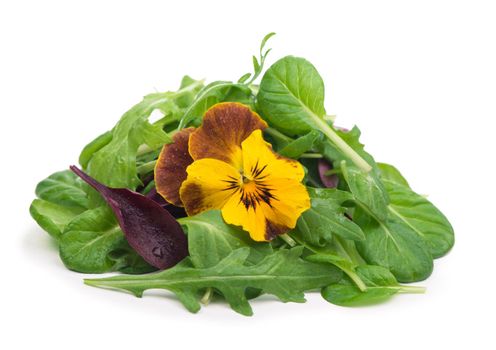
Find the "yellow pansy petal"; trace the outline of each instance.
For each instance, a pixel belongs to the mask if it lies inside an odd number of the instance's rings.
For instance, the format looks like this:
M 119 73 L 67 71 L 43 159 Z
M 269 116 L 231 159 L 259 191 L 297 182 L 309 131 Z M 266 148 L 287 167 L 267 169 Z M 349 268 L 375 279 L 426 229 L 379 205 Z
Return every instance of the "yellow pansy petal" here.
M 186 211 L 189 216 L 194 215 L 203 211 L 213 209 L 221 209 L 228 200 L 231 195 L 237 190 L 240 179 L 240 175 L 238 171 L 230 165 L 224 162 L 214 159 L 202 159 L 194 162 L 187 168 L 187 178 L 182 184 L 180 190 L 180 197 Z
M 244 174 L 251 179 L 256 178 L 265 179 L 269 177 L 292 179 L 299 182 L 303 179 L 305 173 L 303 167 L 298 161 L 280 156 L 273 151 L 271 145 L 264 141 L 261 130 L 255 130 L 242 143 L 242 150 Z
M 234 225 L 241 226 L 244 230 L 249 232 L 251 238 L 256 241 L 266 241 L 266 219 L 261 206 L 254 207 L 250 206 L 247 209 L 241 200 L 238 192 L 230 198 L 222 208 L 222 215 L 226 223 Z
M 250 234 L 251 238 L 257 241 L 267 241 L 272 239 L 276 236 L 287 232 L 296 225 L 296 221 L 302 213 L 310 207 L 310 199 L 305 187 L 300 183 L 296 181 L 287 179 L 278 179 L 272 182 L 262 183 L 249 182 L 249 184 L 245 184 L 242 190 L 235 192 L 222 208 L 223 219 L 228 223 L 240 226 Z
M 233 102 L 226 102 L 217 104 L 210 108 L 206 113 L 203 119 L 202 125 L 191 135 L 189 145 L 189 152 L 194 160 L 206 158 L 214 158 L 229 163 L 237 169 L 241 171 L 242 165 L 241 144 L 254 130 L 267 128 L 267 124 L 254 112 L 248 107 L 242 104 Z

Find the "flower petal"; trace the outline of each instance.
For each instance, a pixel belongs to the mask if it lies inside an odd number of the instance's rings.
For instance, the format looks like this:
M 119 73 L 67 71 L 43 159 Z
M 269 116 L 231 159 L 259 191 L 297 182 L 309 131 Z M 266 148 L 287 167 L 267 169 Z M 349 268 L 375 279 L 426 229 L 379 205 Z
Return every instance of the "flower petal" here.
M 241 170 L 242 166 L 241 144 L 254 130 L 261 129 L 265 129 L 267 126 L 266 122 L 261 119 L 259 115 L 243 104 L 231 102 L 220 103 L 215 105 L 207 111 L 203 119 L 202 125 L 191 135 L 189 145 L 189 152 L 194 160 L 206 158 L 212 158 L 220 160 L 233 165 L 236 169 Z
M 195 161 L 187 168 L 188 178 L 182 183 L 180 190 L 180 196 L 183 204 L 188 215 L 191 216 L 206 210 L 215 209 L 221 209 L 233 193 L 239 189 L 240 174 L 235 168 L 228 164 L 219 160 L 207 158 Z
M 187 128 L 180 131 L 173 136 L 172 143 L 164 145 L 156 163 L 154 174 L 157 192 L 165 199 L 176 206 L 183 206 L 180 199 L 179 190 L 182 183 L 187 177 L 186 169 L 193 161 L 188 151 L 188 141 L 192 132 L 196 129 L 192 128 Z
M 253 205 L 247 205 L 240 197 L 239 193 L 235 193 L 226 203 L 222 208 L 223 218 L 227 223 L 240 226 L 250 234 L 251 238 L 257 241 L 270 241 L 278 235 L 283 234 L 294 228 L 301 213 L 310 208 L 310 199 L 307 191 L 304 185 L 296 181 L 287 179 L 278 179 L 277 182 L 267 184 L 271 189 L 272 199 L 268 202 L 261 200 L 253 202 Z
M 305 173 L 303 167 L 298 161 L 281 156 L 275 153 L 270 144 L 264 141 L 261 130 L 254 130 L 251 135 L 242 142 L 242 147 L 243 167 L 245 171 L 245 175 L 254 177 L 256 176 L 264 178 L 279 178 L 292 179 L 299 182 L 304 178 Z

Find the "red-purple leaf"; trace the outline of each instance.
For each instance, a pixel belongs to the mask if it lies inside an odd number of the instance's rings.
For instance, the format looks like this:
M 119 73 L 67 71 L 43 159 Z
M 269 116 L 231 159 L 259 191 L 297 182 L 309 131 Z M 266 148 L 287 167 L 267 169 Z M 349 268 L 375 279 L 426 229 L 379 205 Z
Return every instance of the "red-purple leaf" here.
M 335 174 L 329 175 L 325 175 L 326 172 L 333 169 L 333 167 L 331 163 L 324 159 L 320 159 L 318 163 L 318 170 L 320 178 L 324 186 L 328 188 L 336 188 L 338 184 L 339 180 L 339 177 Z
M 172 267 L 188 255 L 187 239 L 181 227 L 171 214 L 154 201 L 136 192 L 126 189 L 110 188 L 98 182 L 75 166 L 71 166 L 70 169 L 100 193 L 112 209 L 127 240 L 131 247 L 151 265 L 159 269 Z
M 146 196 L 147 198 L 151 199 L 157 203 L 163 208 L 169 212 L 173 217 L 177 219 L 178 218 L 186 217 L 187 215 L 183 207 L 178 207 L 168 202 L 157 192 L 155 187 L 153 187 Z

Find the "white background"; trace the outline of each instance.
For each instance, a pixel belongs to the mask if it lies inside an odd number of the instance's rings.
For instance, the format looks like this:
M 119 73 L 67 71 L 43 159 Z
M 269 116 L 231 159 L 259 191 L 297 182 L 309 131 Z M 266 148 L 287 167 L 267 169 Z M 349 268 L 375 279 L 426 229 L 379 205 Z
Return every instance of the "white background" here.
M 496 167 L 494 133 L 496 113 L 496 12 L 490 1 L 389 1 L 271 1 L 155 1 L 117 2 L 89 1 L 45 1 L 2 1 L 0 7 L 0 117 L 1 186 L 0 343 L 1 349 L 171 349 L 181 347 L 192 349 L 228 348 L 419 349 L 450 348 L 495 349 L 496 298 L 495 268 L 496 232 L 494 224 Z M 342 308 L 327 303 L 317 294 L 308 295 L 307 304 L 284 304 L 267 297 L 252 302 L 255 315 L 250 319 L 234 313 L 223 303 L 212 304 L 195 315 L 187 312 L 172 295 L 159 292 L 147 293 L 143 299 L 82 285 L 83 275 L 66 270 L 58 258 L 56 246 L 29 216 L 28 209 L 37 181 L 76 162 L 80 149 L 95 136 L 112 127 L 122 114 L 148 92 L 176 89 L 183 74 L 210 80 L 235 79 L 251 69 L 251 54 L 256 53 L 261 37 L 272 30 L 278 33 L 269 44 L 274 48 L 268 63 L 287 54 L 304 56 L 317 66 L 326 83 L 328 113 L 337 114 L 339 126 L 360 125 L 367 148 L 378 160 L 395 164 L 419 193 L 426 194 L 451 220 L 456 232 L 456 245 L 449 255 L 436 261 L 433 275 L 421 284 L 427 287 L 426 295 L 402 295 L 383 305 L 361 308 Z

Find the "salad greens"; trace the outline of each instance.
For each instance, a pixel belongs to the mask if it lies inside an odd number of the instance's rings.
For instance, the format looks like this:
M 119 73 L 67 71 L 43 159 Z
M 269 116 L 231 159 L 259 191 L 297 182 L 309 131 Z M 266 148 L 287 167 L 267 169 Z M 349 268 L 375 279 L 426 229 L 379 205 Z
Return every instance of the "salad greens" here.
M 61 260 L 71 270 L 86 273 L 121 272 L 118 276 L 84 280 L 88 285 L 129 291 L 139 297 L 148 289 L 166 289 L 174 293 L 188 310 L 196 312 L 213 297 L 223 297 L 235 312 L 245 315 L 253 314 L 248 300 L 262 294 L 272 294 L 282 301 L 304 302 L 304 292 L 319 289 L 325 301 L 342 306 L 366 305 L 382 302 L 399 293 L 423 293 L 422 287 L 399 284 L 423 281 L 433 272 L 433 259 L 443 257 L 454 246 L 454 232 L 448 220 L 429 200 L 415 192 L 402 174 L 392 165 L 375 161 L 360 141 L 360 131 L 357 127 L 347 130 L 335 126 L 333 117 L 327 115 L 324 107 L 325 93 L 324 82 L 316 68 L 306 59 L 292 56 L 282 57 L 263 73 L 268 52 L 264 46 L 275 33 L 270 33 L 262 41 L 258 57 L 253 56 L 253 73 L 246 73 L 236 81 L 219 80 L 208 84 L 185 75 L 178 90 L 150 94 L 124 114 L 113 129 L 103 133 L 85 146 L 79 157 L 80 166 L 54 173 L 39 183 L 30 210 L 31 216 L 58 244 Z M 254 241 L 241 227 L 226 223 L 220 210 L 215 209 L 188 216 L 183 208 L 169 203 L 157 192 L 154 171 L 163 147 L 173 142 L 173 136 L 188 128 L 198 127 L 211 106 L 228 102 L 240 103 L 258 113 L 269 126 L 263 131 L 264 138 L 279 155 L 299 161 L 305 169 L 304 184 L 310 200 L 310 208 L 302 213 L 293 229 L 265 242 Z M 159 111 L 164 116 L 152 124 L 148 119 L 153 111 Z M 261 75 L 260 85 L 255 83 Z

